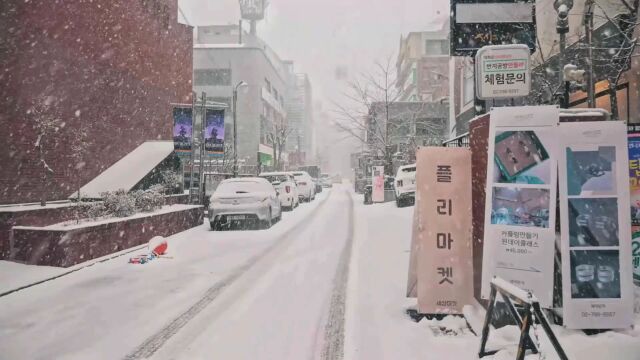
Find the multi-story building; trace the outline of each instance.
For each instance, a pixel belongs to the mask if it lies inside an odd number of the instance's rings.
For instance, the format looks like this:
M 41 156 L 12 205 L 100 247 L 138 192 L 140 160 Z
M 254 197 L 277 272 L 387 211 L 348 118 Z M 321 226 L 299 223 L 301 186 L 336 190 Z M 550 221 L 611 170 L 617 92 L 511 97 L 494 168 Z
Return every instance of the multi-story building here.
M 304 73 L 294 73 L 293 62 L 287 62 L 289 77 L 289 85 L 287 91 L 286 108 L 288 117 L 287 120 L 289 134 L 286 145 L 287 151 L 290 155 L 292 165 L 300 165 L 311 162 L 313 155 L 313 135 L 314 137 L 313 118 L 312 87 L 308 75 Z
M 172 103 L 191 103 L 192 29 L 177 22 L 177 0 L 161 0 L 114 2 L 106 1 L 74 1 L 56 5 L 43 1 L 4 0 L 0 8 L 0 76 L 0 144 L 4 145 L 0 157 L 0 203 L 35 202 L 43 197 L 49 200 L 66 199 L 78 187 L 87 183 L 147 140 L 172 140 Z M 42 136 L 37 126 L 51 123 L 47 136 Z M 43 167 L 40 149 L 48 168 Z M 41 185 L 46 171 L 46 186 Z M 83 151 L 75 150 L 81 145 Z
M 234 87 L 243 80 L 247 85 L 244 89 L 239 89 L 237 101 L 237 115 L 238 157 L 241 163 L 274 166 L 274 148 L 273 143 L 274 125 L 286 122 L 285 99 L 288 87 L 287 71 L 285 64 L 269 46 L 254 34 L 247 33 L 237 25 L 197 26 L 193 44 L 194 82 L 194 89 L 198 94 L 205 92 L 208 98 L 215 101 L 230 104 L 224 124 L 227 129 L 232 129 L 232 96 Z M 225 142 L 233 143 L 232 131 L 225 131 Z
M 448 31 L 444 28 L 437 31 L 412 32 L 400 39 L 400 46 L 396 64 L 397 77 L 396 86 L 399 92 L 399 101 L 413 101 L 440 102 L 446 100 L 449 95 L 448 83 L 449 49 Z

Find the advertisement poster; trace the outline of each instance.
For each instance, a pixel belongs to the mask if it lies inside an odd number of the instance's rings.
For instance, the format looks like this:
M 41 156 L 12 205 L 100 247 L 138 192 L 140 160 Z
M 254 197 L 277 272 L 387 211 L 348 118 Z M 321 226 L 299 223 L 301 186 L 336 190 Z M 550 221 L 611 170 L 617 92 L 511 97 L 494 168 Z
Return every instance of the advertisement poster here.
M 562 123 L 559 127 L 560 156 L 558 165 L 559 173 L 563 299 L 563 310 L 564 326 L 573 329 L 605 329 L 630 327 L 633 322 L 633 297 L 631 232 L 628 167 L 627 129 L 623 122 L 597 122 Z
M 554 264 L 557 177 L 556 132 L 560 112 L 556 106 L 526 107 L 492 108 L 489 138 L 489 156 L 487 178 L 481 298 L 488 299 L 490 294 L 490 281 L 495 276 L 502 278 L 516 286 L 532 293 L 539 299 L 541 306 L 552 307 Z
M 631 213 L 632 233 L 632 250 L 633 272 L 633 277 L 635 285 L 640 287 L 640 126 L 636 125 L 628 125 L 629 172 L 630 188 Z
M 178 153 L 190 152 L 192 147 L 193 122 L 192 113 L 192 109 L 190 108 L 175 107 L 173 110 L 173 115 L 174 123 L 173 132 L 174 150 Z
M 224 138 L 225 134 L 224 115 L 224 110 L 211 109 L 207 109 L 205 119 L 205 150 L 207 155 L 212 156 L 223 156 L 224 152 Z
M 384 202 L 384 166 L 373 166 L 372 173 L 372 200 L 375 204 L 375 202 Z
M 427 314 L 462 314 L 463 306 L 471 303 L 473 296 L 473 277 L 471 231 L 471 151 L 465 148 L 423 147 L 417 151 L 417 205 L 421 225 L 418 229 L 417 264 L 417 291 L 419 312 Z

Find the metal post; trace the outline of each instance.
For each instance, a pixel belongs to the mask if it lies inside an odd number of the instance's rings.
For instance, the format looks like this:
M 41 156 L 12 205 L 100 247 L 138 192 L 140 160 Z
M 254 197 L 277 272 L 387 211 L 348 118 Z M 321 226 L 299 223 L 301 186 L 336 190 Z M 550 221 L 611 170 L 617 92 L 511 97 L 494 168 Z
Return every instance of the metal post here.
M 595 88 L 594 79 L 595 77 L 593 65 L 593 18 L 593 0 L 587 0 L 585 6 L 586 10 L 585 15 L 585 36 L 587 45 L 588 53 L 587 59 L 588 69 L 588 81 L 587 85 L 588 105 L 589 108 L 595 108 Z
M 240 19 L 239 22 L 239 32 L 238 43 L 241 44 L 242 44 L 242 19 Z
M 191 203 L 193 198 L 193 181 L 194 171 L 195 150 L 195 146 L 193 130 L 195 128 L 196 114 L 197 93 L 192 92 L 192 125 L 191 144 L 190 165 L 189 188 L 189 203 Z
M 199 182 L 198 193 L 199 203 L 202 204 L 204 200 L 204 196 L 203 192 L 204 188 L 204 159 L 205 149 L 206 115 L 206 93 L 202 91 L 202 104 L 201 102 L 202 114 L 200 132 L 200 141 L 199 172 Z
M 568 99 L 566 98 L 568 94 L 567 95 L 565 91 L 564 76 L 564 55 L 566 44 L 566 33 L 559 33 L 559 51 L 558 58 L 559 56 L 558 70 L 559 80 L 558 84 L 561 90 L 562 95 L 561 108 L 567 108 Z
M 233 178 L 238 177 L 238 160 L 237 137 L 237 84 L 233 91 L 233 101 L 232 99 L 233 105 L 233 150 L 234 152 L 233 157 Z

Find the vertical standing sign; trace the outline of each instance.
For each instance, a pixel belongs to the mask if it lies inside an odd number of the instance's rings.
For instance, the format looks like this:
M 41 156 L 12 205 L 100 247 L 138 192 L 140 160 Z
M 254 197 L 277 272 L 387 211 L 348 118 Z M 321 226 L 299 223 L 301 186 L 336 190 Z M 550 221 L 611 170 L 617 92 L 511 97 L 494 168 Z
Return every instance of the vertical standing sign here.
M 627 133 L 626 125 L 621 122 L 580 122 L 576 123 L 562 123 L 559 127 L 560 144 L 559 171 L 560 205 L 562 252 L 563 318 L 566 327 L 575 329 L 622 328 L 631 326 L 633 322 L 633 300 L 631 232 L 630 216 Z
M 628 130 L 629 173 L 630 189 L 631 211 L 632 239 L 632 251 L 633 273 L 634 283 L 640 287 L 640 126 L 636 125 L 629 125 Z
M 553 272 L 554 266 L 557 168 L 555 131 L 559 118 L 559 109 L 554 106 L 499 107 L 492 110 L 489 137 L 488 161 L 483 256 L 482 284 L 481 297 L 488 300 L 490 293 L 490 281 L 494 276 L 498 276 L 521 288 L 534 293 L 543 307 L 551 307 L 553 294 Z
M 417 291 L 419 312 L 431 314 L 438 313 L 462 313 L 463 306 L 470 303 L 473 295 L 473 275 L 471 241 L 471 154 L 468 149 L 462 148 L 428 147 L 419 149 L 417 153 L 417 201 L 416 205 L 422 226 L 418 228 Z
M 179 154 L 189 155 L 192 149 L 193 131 L 193 122 L 192 109 L 185 107 L 175 107 L 173 110 L 173 117 L 174 121 L 173 132 L 174 150 Z
M 373 166 L 372 171 L 372 202 L 384 202 L 384 166 Z
M 205 151 L 208 156 L 222 157 L 224 153 L 224 138 L 225 134 L 224 117 L 224 110 L 216 109 L 206 109 L 205 122 L 205 131 L 204 135 Z

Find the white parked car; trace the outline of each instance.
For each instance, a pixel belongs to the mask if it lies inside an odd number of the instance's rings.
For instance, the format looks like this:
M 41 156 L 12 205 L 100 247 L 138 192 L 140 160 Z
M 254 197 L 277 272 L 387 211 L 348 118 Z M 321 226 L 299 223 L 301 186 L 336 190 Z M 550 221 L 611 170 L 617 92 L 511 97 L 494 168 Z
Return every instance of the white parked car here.
M 294 177 L 290 174 L 285 172 L 269 172 L 267 173 L 261 173 L 259 177 L 267 179 L 274 187 L 278 195 L 283 210 L 287 211 L 293 209 L 299 205 L 298 189 L 296 185 Z
M 400 166 L 398 170 L 394 181 L 396 205 L 399 207 L 409 204 L 415 203 L 416 179 L 416 164 L 412 164 L 410 165 Z
M 281 206 L 276 191 L 270 182 L 263 178 L 257 177 L 249 177 L 245 178 L 234 178 L 225 180 L 220 183 L 210 198 L 209 211 L 209 219 L 212 231 L 235 226 L 246 226 L 251 224 L 259 228 L 268 228 L 282 217 Z
M 298 190 L 299 197 L 302 202 L 308 202 L 315 199 L 315 184 L 313 180 L 309 174 L 305 171 L 294 171 L 290 173 L 294 176 Z

